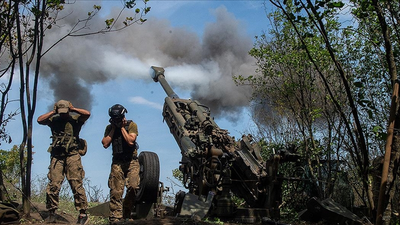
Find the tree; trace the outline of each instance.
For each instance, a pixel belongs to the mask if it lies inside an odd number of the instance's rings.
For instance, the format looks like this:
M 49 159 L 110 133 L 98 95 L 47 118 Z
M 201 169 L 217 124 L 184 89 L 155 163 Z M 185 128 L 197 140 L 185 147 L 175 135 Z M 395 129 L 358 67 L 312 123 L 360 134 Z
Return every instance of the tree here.
M 376 224 L 383 224 L 383 214 L 393 197 L 392 191 L 394 182 L 399 164 L 399 156 L 400 146 L 398 142 L 399 138 L 395 131 L 400 128 L 398 111 L 399 103 L 399 85 L 397 75 L 397 65 L 399 58 L 399 46 L 400 42 L 399 27 L 399 17 L 398 12 L 400 5 L 398 2 L 388 1 L 379 1 L 375 0 L 369 1 L 352 0 L 355 7 L 354 14 L 361 25 L 362 31 L 364 31 L 370 40 L 375 42 L 379 49 L 382 49 L 382 54 L 385 59 L 381 61 L 386 70 L 387 80 L 391 80 L 392 88 L 391 106 L 388 124 L 387 137 L 385 149 L 385 154 L 382 172 L 382 179 L 380 187 L 378 207 L 377 206 Z
M 7 185 L 4 185 L 4 182 L 1 182 L 2 185 L 0 187 L 2 189 L 1 196 L 1 201 L 11 201 L 14 196 L 18 196 L 16 192 L 20 190 L 19 181 L 20 169 L 19 150 L 17 145 L 15 145 L 9 150 L 0 150 L 0 168 L 2 175 L 0 178 L 1 179 L 5 178 Z M 11 190 L 12 189 L 16 190 L 12 193 L 8 193 L 7 189 Z M 26 157 L 24 160 L 24 165 L 26 162 Z
M 7 105 L 13 100 L 9 100 L 8 95 L 11 88 L 13 77 L 10 77 L 7 83 L 1 83 L 0 86 L 1 97 L 0 108 L 0 142 L 11 143 L 12 139 L 8 133 L 6 129 L 7 123 L 12 119 L 18 114 L 17 110 L 7 113 L 6 111 Z M 7 25 L 14 22 L 15 18 L 10 11 L 5 2 L 0 5 L 0 55 L 6 54 L 7 50 L 7 42 L 9 38 L 8 34 L 11 28 Z M 15 64 L 15 60 L 11 60 L 8 64 L 2 65 L 0 68 L 0 79 L 8 75 L 10 69 L 12 69 Z
M 282 12 L 277 11 L 270 14 L 272 26 L 270 33 L 262 35 L 256 43 L 250 54 L 257 59 L 260 75 L 248 77 L 238 77 L 237 81 L 248 82 L 254 87 L 254 99 L 255 111 L 259 114 L 258 118 L 264 126 L 263 131 L 279 130 L 274 132 L 276 144 L 283 146 L 293 144 L 298 146 L 297 153 L 301 153 L 308 163 L 303 165 L 309 173 L 309 178 L 315 189 L 315 197 L 326 198 L 332 193 L 332 182 L 321 183 L 320 180 L 329 181 L 335 178 L 336 174 L 332 173 L 324 173 L 324 167 L 331 166 L 330 172 L 337 168 L 338 164 L 331 164 L 333 159 L 341 160 L 338 153 L 340 149 L 339 144 L 332 144 L 334 139 L 339 142 L 344 140 L 342 129 L 343 123 L 339 113 L 333 110 L 335 107 L 330 99 L 329 90 L 325 88 L 324 82 L 328 82 L 331 86 L 331 93 L 342 102 L 346 97 L 341 93 L 343 88 L 335 74 L 328 52 L 323 47 L 322 37 L 318 35 L 309 35 L 318 32 L 313 27 L 297 26 L 300 32 L 308 33 L 308 37 L 302 41 L 302 37 L 292 36 L 296 31 Z M 336 30 L 338 25 L 335 20 L 330 20 L 330 30 Z M 308 53 L 314 57 L 318 67 L 316 68 L 308 57 Z M 324 158 L 325 164 L 319 161 Z M 320 73 L 324 76 L 325 80 L 321 78 Z M 278 140 L 276 136 L 283 137 Z M 325 144 L 328 148 L 322 148 Z
M 144 17 L 151 9 L 146 5 L 149 0 L 143 0 L 143 5 L 140 9 L 135 0 L 124 1 L 120 14 L 115 18 L 110 18 L 105 21 L 104 28 L 94 31 L 88 32 L 89 23 L 98 13 L 102 6 L 94 5 L 92 10 L 82 19 L 77 19 L 75 26 L 54 43 L 49 45 L 51 47 L 45 49 L 44 45 L 46 38 L 45 33 L 57 28 L 56 24 L 61 20 L 67 18 L 58 18 L 59 13 L 65 9 L 64 7 L 67 3 L 63 0 L 34 0 L 23 1 L 19 0 L 15 1 L 1 1 L 1 42 L 2 60 L 9 59 L 5 65 L 7 65 L 2 71 L 9 76 L 9 85 L 12 85 L 13 78 L 15 73 L 19 73 L 19 97 L 21 117 L 23 128 L 23 139 L 19 147 L 20 152 L 21 172 L 21 179 L 23 195 L 23 212 L 28 217 L 30 212 L 31 178 L 32 148 L 32 131 L 33 117 L 35 112 L 37 87 L 39 80 L 41 61 L 46 53 L 55 48 L 58 43 L 68 37 L 76 37 L 95 34 L 115 32 L 128 27 L 133 24 L 142 23 L 146 21 Z M 121 18 L 121 13 L 125 10 L 133 10 L 133 14 L 131 17 Z M 22 162 L 26 157 L 26 165 Z M 117 24 L 122 23 L 122 26 Z M 26 155 L 24 150 L 26 148 Z
M 257 75 L 246 77 L 239 77 L 239 81 L 248 82 L 254 86 L 256 100 L 263 100 L 263 107 L 268 109 L 271 115 L 277 116 L 285 123 L 293 121 L 295 132 L 301 133 L 303 146 L 309 146 L 310 154 L 317 159 L 346 159 L 346 170 L 356 172 L 352 178 L 363 186 L 356 189 L 357 193 L 369 208 L 372 216 L 376 209 L 373 190 L 370 185 L 372 181 L 371 172 L 371 159 L 381 155 L 387 134 L 384 128 L 387 122 L 387 111 L 391 103 L 387 95 L 391 89 L 391 80 L 386 78 L 393 73 L 393 65 L 390 61 L 388 43 L 378 30 L 384 30 L 377 17 L 370 16 L 375 14 L 376 8 L 370 1 L 356 1 L 370 6 L 365 15 L 365 9 L 355 5 L 353 12 L 358 12 L 365 16 L 365 22 L 356 24 L 356 27 L 346 25 L 340 14 L 346 4 L 340 1 L 312 1 L 308 0 L 278 1 L 269 1 L 276 9 L 273 15 L 274 29 L 270 35 L 263 36 L 250 53 L 258 60 L 259 70 Z M 389 1 L 380 1 L 379 5 L 387 8 L 396 9 Z M 396 30 L 393 26 L 390 30 L 395 34 Z M 349 10 L 346 15 L 352 16 Z M 318 176 L 318 167 L 315 172 Z

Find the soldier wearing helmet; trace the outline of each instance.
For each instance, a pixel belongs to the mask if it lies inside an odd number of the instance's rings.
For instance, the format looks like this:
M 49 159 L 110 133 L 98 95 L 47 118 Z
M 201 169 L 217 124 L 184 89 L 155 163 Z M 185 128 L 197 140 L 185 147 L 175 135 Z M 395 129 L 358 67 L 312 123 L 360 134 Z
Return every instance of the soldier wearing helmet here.
M 131 213 L 140 179 L 139 174 L 140 167 L 137 155 L 137 151 L 138 149 L 136 141 L 138 134 L 137 124 L 132 121 L 125 118 L 126 109 L 121 104 L 116 104 L 109 108 L 110 124 L 106 127 L 102 143 L 104 148 L 108 148 L 112 144 L 112 156 L 113 154 L 110 176 L 109 175 L 108 185 L 110 189 L 110 217 L 109 215 L 110 224 L 117 224 L 121 222 L 125 219 L 131 219 Z M 124 200 L 122 200 L 125 185 L 127 189 Z
M 46 191 L 46 207 L 49 211 L 48 222 L 56 222 L 55 210 L 58 209 L 59 199 L 59 194 L 62 183 L 66 177 L 72 190 L 75 201 L 75 208 L 80 212 L 77 224 L 86 224 L 88 221 L 88 216 L 86 213 L 87 205 L 87 200 L 83 184 L 84 172 L 81 160 L 81 156 L 85 155 L 87 148 L 86 141 L 80 138 L 79 135 L 81 128 L 85 122 L 90 116 L 90 112 L 84 109 L 76 108 L 68 101 L 64 100 L 59 100 L 54 106 L 53 110 L 38 117 L 37 122 L 42 125 L 46 125 L 50 127 L 52 135 L 52 143 L 48 150 L 50 152 L 51 158 L 48 175 L 49 182 Z

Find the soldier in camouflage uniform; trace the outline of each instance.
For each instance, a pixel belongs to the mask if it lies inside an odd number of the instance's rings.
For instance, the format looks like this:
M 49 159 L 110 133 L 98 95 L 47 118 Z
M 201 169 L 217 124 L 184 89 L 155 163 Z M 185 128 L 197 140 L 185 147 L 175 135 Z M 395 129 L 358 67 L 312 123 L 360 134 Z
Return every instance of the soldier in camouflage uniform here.
M 84 123 L 90 116 L 90 112 L 84 109 L 75 108 L 69 101 L 61 100 L 54 105 L 54 110 L 40 116 L 37 118 L 38 124 L 50 126 L 52 135 L 52 143 L 48 150 L 51 154 L 51 158 L 48 175 L 49 182 L 46 191 L 46 206 L 49 212 L 48 222 L 56 223 L 55 211 L 58 209 L 60 188 L 66 176 L 72 190 L 75 202 L 75 207 L 80 213 L 77 224 L 86 224 L 88 221 L 88 215 L 86 214 L 87 204 L 87 200 L 83 184 L 83 180 L 85 173 L 81 161 L 81 156 L 85 155 L 87 148 L 85 139 L 79 139 L 79 133 Z
M 140 167 L 137 155 L 137 149 L 136 140 L 138 133 L 137 124 L 130 120 L 126 120 L 125 116 L 126 110 L 122 105 L 116 104 L 109 109 L 110 123 L 106 128 L 102 142 L 105 149 L 112 145 L 113 155 L 110 176 L 109 175 L 108 185 L 110 189 L 110 224 L 117 224 L 123 222 L 124 219 L 130 220 L 132 208 L 135 200 L 137 189 L 139 185 L 139 173 Z M 128 187 L 123 201 L 122 198 L 124 191 L 124 186 Z

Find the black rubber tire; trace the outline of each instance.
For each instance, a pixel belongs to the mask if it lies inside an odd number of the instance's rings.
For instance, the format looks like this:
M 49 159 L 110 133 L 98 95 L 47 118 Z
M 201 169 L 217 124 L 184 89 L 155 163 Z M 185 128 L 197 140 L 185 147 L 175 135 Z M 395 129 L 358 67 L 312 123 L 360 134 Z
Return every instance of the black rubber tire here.
M 138 160 L 139 158 L 140 170 L 140 183 L 136 198 L 138 202 L 156 203 L 159 189 L 159 185 L 160 167 L 158 155 L 155 153 L 146 151 L 142 151 L 139 155 Z

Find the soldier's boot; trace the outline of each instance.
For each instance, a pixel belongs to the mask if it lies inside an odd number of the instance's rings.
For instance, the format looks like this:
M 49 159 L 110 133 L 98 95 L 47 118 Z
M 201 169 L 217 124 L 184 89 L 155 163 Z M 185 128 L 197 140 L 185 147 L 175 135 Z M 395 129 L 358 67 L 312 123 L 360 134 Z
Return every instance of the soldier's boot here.
M 48 212 L 48 216 L 45 221 L 47 223 L 56 223 L 56 217 L 55 210 L 49 210 Z
M 77 224 L 86 225 L 89 221 L 89 217 L 87 213 L 83 210 L 82 210 L 79 215 L 78 217 Z
M 131 218 L 131 209 L 128 209 L 124 207 L 123 210 L 123 218 L 126 220 Z

